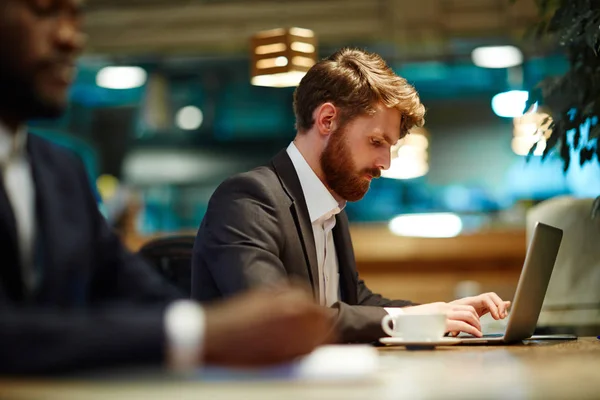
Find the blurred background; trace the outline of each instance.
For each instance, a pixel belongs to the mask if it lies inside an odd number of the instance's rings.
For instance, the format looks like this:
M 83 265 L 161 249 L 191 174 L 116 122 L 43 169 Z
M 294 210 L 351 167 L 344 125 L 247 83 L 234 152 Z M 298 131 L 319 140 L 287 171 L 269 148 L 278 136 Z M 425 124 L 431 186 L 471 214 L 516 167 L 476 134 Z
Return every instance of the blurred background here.
M 568 67 L 567 57 L 551 45 L 522 39 L 538 13 L 534 0 L 519 0 L 513 5 L 504 0 L 298 0 L 292 1 L 202 0 L 88 0 L 86 29 L 90 37 L 86 52 L 79 62 L 79 75 L 71 91 L 71 104 L 68 113 L 58 121 L 32 121 L 32 130 L 76 151 L 84 159 L 102 210 L 133 251 L 155 236 L 196 232 L 214 188 L 228 176 L 268 162 L 275 153 L 289 143 L 295 134 L 292 104 L 293 87 L 252 86 L 254 49 L 250 38 L 258 32 L 276 28 L 299 27 L 313 31 L 317 60 L 346 45 L 380 53 L 393 69 L 416 87 L 427 109 L 425 128 L 409 136 L 388 176 L 374 181 L 364 200 L 347 206 L 360 273 L 372 289 L 391 296 L 422 302 L 445 300 L 490 290 L 511 299 L 525 257 L 527 212 L 536 204 L 558 196 L 593 197 L 600 195 L 600 173 L 597 161 L 572 167 L 564 174 L 562 161 L 554 154 L 541 161 L 542 144 L 528 162 L 525 157 L 534 141 L 522 133 L 543 124 L 541 107 L 534 119 L 522 116 L 529 91 L 543 78 L 563 73 Z

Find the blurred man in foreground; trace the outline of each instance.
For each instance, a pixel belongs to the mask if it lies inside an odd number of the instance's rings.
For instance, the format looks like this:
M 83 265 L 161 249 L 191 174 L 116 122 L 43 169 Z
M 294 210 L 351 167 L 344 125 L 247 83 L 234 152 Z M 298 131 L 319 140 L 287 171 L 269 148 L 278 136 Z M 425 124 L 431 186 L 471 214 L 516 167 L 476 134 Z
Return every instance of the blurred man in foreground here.
M 217 305 L 201 307 L 190 301 L 182 301 L 179 292 L 168 285 L 142 260 L 125 249 L 100 215 L 82 164 L 71 154 L 26 131 L 25 123 L 28 119 L 58 117 L 66 107 L 68 89 L 74 78 L 76 57 L 83 47 L 85 39 L 81 31 L 81 0 L 0 0 L 0 258 L 0 374 L 52 373 L 115 365 L 171 362 L 175 367 L 188 368 L 203 362 L 248 366 L 286 361 L 309 352 L 324 341 L 330 330 L 329 318 L 305 294 L 294 289 L 256 291 Z
M 448 303 L 436 303 L 417 306 L 406 300 L 390 300 L 371 292 L 357 274 L 345 207 L 347 201 L 359 201 L 368 190 L 371 180 L 380 176 L 381 171 L 390 168 L 391 148 L 414 127 L 424 123 L 424 108 L 415 89 L 391 70 L 379 55 L 355 49 L 343 49 L 313 66 L 303 78 L 294 95 L 297 135 L 292 143 L 273 158 L 270 164 L 228 179 L 214 192 L 197 235 L 194 252 L 192 293 L 195 298 L 204 300 L 225 297 L 253 287 L 267 286 L 294 277 L 312 286 L 315 298 L 335 316 L 343 341 L 373 341 L 384 335 L 380 323 L 385 314 L 414 313 L 443 313 L 447 315 L 447 331 L 453 333 L 462 331 L 478 336 L 482 335 L 479 317 L 489 312 L 496 319 L 505 318 L 508 305 L 493 292 Z

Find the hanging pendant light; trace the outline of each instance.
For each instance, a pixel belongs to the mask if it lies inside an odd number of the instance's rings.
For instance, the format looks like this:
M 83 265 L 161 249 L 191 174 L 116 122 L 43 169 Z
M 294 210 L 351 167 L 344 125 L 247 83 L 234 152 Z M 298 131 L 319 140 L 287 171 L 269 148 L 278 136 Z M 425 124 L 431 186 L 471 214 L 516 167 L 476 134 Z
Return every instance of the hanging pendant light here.
M 513 119 L 513 138 L 511 144 L 512 150 L 518 155 L 524 156 L 528 155 L 531 149 L 535 146 L 533 153 L 534 156 L 542 156 L 546 146 L 546 142 L 553 132 L 548 128 L 552 121 L 551 117 L 537 106 L 534 106 L 522 116 Z
M 313 30 L 293 27 L 288 29 L 280 28 L 259 32 L 251 38 L 251 83 L 256 86 L 283 87 L 297 86 L 304 75 L 317 61 L 317 43 Z
M 381 172 L 381 176 L 385 178 L 398 179 L 412 179 L 426 175 L 429 169 L 428 158 L 428 150 L 429 143 L 427 131 L 423 128 L 415 128 L 411 129 L 410 133 L 402 139 L 391 149 L 392 157 L 390 168 Z

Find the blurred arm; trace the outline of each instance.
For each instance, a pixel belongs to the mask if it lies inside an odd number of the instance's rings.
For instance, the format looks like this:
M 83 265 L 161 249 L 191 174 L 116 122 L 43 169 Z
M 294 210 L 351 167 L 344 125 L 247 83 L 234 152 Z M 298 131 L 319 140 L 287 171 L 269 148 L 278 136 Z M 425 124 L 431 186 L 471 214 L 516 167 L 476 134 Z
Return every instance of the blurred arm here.
M 20 308 L 3 306 L 0 310 L 0 374 L 42 374 L 57 373 L 115 365 L 124 365 L 158 363 L 164 359 L 164 344 L 165 340 L 163 315 L 165 311 L 161 308 L 119 308 L 88 311 L 77 311 L 69 312 L 52 309 L 36 308 Z

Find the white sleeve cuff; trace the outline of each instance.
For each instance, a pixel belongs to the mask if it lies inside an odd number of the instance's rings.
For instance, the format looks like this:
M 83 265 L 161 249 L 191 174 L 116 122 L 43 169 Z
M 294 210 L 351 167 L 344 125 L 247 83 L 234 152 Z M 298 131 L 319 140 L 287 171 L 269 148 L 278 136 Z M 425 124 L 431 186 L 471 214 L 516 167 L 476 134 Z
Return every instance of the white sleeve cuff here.
M 384 308 L 384 309 L 387 313 L 393 317 L 395 316 L 404 314 L 404 310 L 402 308 L 396 307 L 386 307 L 388 308 Z
M 203 349 L 203 344 L 205 332 L 205 314 L 201 306 L 192 301 L 186 300 L 172 302 L 167 308 L 165 314 L 165 328 L 167 343 L 167 361 L 169 366 L 177 370 L 186 370 L 195 368 L 199 363 Z

